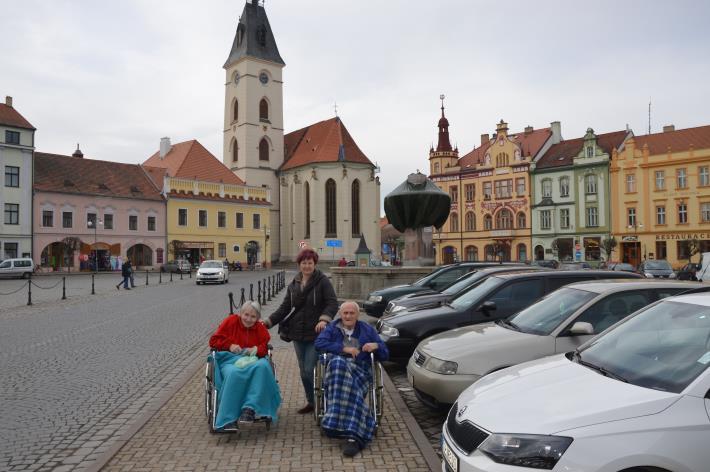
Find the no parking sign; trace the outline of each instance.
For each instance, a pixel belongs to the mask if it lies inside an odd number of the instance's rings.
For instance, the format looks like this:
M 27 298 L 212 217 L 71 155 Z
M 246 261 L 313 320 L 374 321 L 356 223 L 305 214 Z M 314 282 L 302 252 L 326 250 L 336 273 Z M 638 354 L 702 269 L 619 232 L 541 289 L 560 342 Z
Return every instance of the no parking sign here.
M 299 249 L 303 249 L 306 248 L 307 244 L 306 242 L 302 240 L 298 244 Z

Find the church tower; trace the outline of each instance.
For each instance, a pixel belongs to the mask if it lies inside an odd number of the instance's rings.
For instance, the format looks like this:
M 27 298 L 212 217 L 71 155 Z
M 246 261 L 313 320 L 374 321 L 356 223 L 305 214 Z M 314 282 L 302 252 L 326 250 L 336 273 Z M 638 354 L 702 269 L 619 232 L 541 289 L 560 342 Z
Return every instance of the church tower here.
M 431 148 L 429 157 L 430 163 L 430 175 L 438 175 L 447 172 L 446 168 L 458 166 L 458 156 L 459 158 L 458 148 L 453 149 L 450 142 L 449 133 L 449 123 L 444 112 L 444 95 L 440 95 L 441 105 L 441 117 L 438 122 L 438 140 L 436 149 Z
M 277 172 L 284 159 L 283 90 L 282 71 L 285 64 L 279 53 L 263 4 L 257 0 L 247 0 L 239 21 L 230 54 L 223 67 L 226 71 L 223 158 L 224 164 L 249 185 L 266 187 L 270 189 L 271 212 L 270 221 L 264 223 L 265 243 L 270 247 L 272 260 L 278 260 L 280 255 L 279 206 L 280 199 Z

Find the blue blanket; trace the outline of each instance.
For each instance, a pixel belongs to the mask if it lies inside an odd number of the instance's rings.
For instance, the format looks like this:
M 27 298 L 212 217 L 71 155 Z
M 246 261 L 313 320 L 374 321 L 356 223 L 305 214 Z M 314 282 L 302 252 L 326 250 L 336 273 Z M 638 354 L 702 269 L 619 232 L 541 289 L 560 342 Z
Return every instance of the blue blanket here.
M 214 354 L 215 359 L 214 380 L 218 395 L 218 410 L 215 427 L 221 428 L 237 420 L 241 414 L 242 408 L 249 407 L 255 410 L 257 418 L 262 417 L 270 417 L 275 423 L 277 419 L 277 411 L 281 403 L 281 397 L 279 388 L 268 360 L 263 358 L 243 368 L 237 368 L 233 363 L 242 356 L 225 351 L 221 351 Z
M 372 379 L 370 363 L 360 362 L 344 356 L 328 354 L 327 366 L 324 380 L 325 394 L 327 407 L 321 425 L 327 435 L 331 437 L 350 438 L 355 439 L 363 446 L 370 442 L 374 434 L 375 426 L 375 420 L 365 399 L 371 384 Z

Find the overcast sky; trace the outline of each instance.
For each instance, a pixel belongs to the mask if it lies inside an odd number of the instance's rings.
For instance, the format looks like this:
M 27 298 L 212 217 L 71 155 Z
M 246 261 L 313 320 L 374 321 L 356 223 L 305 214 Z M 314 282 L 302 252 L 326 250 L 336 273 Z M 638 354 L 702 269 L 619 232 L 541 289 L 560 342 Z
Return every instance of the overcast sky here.
M 337 101 L 339 115 L 365 154 L 381 166 L 382 198 L 417 168 L 428 174 L 428 149 L 435 139 L 441 93 L 445 94 L 451 138 L 463 154 L 479 144 L 481 133 L 491 133 L 500 119 L 506 119 L 514 133 L 529 125 L 540 129 L 559 119 L 564 139 L 579 138 L 590 125 L 599 133 L 623 129 L 628 124 L 637 135 L 647 133 L 649 97 L 652 103 L 651 131 L 658 132 L 666 123 L 681 128 L 710 124 L 710 1 L 531 1 L 417 0 L 267 0 L 266 9 L 284 62 L 284 115 L 286 132 L 335 116 L 332 105 Z M 158 149 L 160 136 L 170 136 L 173 143 L 196 138 L 221 160 L 225 78 L 223 68 L 245 0 L 97 1 L 26 0 L 2 2 L 3 22 L 1 31 L 4 58 L 0 62 L 0 95 L 13 95 L 15 106 L 36 128 L 37 151 L 71 154 L 78 141 L 87 158 L 141 163 Z

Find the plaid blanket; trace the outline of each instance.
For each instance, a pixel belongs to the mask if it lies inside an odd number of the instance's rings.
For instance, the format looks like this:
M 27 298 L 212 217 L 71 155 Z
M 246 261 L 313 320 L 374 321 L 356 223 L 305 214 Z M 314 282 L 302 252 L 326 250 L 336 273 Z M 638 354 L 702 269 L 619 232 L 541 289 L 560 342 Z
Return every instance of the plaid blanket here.
M 356 439 L 363 447 L 373 438 L 375 427 L 375 420 L 365 399 L 372 380 L 371 368 L 369 363 L 357 362 L 353 359 L 338 355 L 328 354 L 326 371 L 324 381 L 326 403 L 327 407 L 321 425 L 327 435 L 331 437 L 348 438 Z

